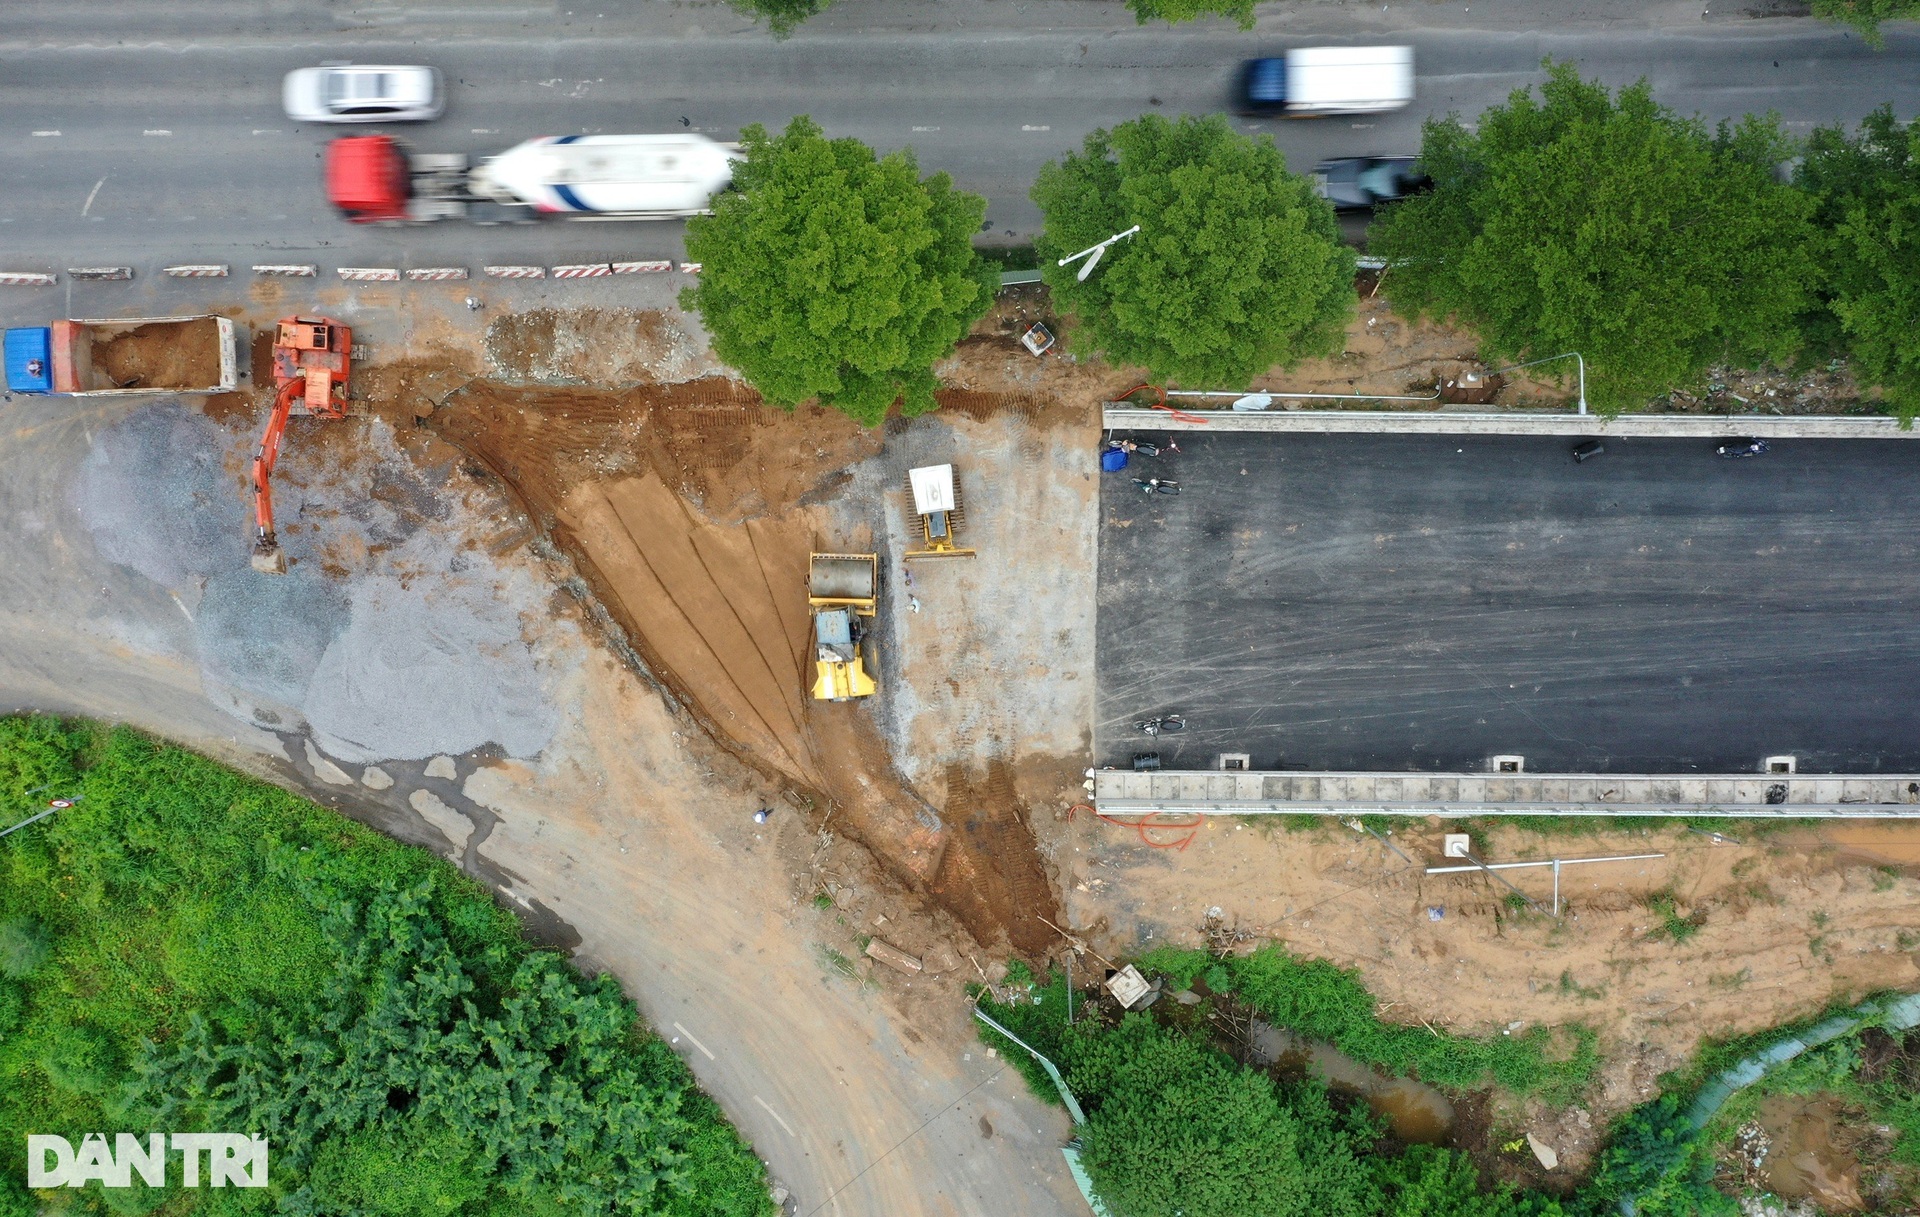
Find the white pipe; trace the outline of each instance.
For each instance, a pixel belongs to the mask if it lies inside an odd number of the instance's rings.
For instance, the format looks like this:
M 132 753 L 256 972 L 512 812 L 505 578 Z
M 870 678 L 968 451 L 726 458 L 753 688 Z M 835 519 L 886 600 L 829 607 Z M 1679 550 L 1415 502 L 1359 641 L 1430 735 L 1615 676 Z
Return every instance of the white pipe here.
M 1469 873 L 1484 869 L 1492 870 L 1515 869 L 1549 866 L 1554 867 L 1557 875 L 1559 868 L 1564 865 L 1658 859 L 1666 857 L 1664 853 L 1651 854 L 1516 862 L 1462 866 L 1430 867 L 1425 869 L 1425 874 Z

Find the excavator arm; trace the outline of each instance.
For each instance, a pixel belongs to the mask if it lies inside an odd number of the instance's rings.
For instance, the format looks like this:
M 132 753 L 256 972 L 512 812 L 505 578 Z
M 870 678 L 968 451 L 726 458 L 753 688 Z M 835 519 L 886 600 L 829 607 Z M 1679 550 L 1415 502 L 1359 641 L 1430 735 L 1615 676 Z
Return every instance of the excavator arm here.
M 303 377 L 287 381 L 279 390 L 252 466 L 252 476 L 257 532 L 251 563 L 255 570 L 267 574 L 284 575 L 287 570 L 286 558 L 277 541 L 274 525 L 270 480 L 290 417 L 293 404 L 305 395 L 307 380 Z

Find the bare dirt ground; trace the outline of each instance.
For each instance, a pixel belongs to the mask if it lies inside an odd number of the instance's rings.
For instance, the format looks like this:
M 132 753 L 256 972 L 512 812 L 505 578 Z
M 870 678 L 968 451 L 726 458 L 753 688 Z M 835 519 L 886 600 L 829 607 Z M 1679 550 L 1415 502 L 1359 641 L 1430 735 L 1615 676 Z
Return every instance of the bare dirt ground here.
M 1916 881 L 1875 867 L 1920 865 L 1920 833 L 1836 826 L 1825 840 L 1720 846 L 1692 834 L 1547 841 L 1496 829 L 1484 847 L 1496 859 L 1665 851 L 1660 862 L 1567 871 L 1568 919 L 1513 913 L 1484 880 L 1425 876 L 1368 838 L 1211 822 L 1180 852 L 1066 810 L 1078 801 L 1092 707 L 1099 404 L 1142 382 L 1139 371 L 1027 353 L 1017 334 L 1048 313 L 1043 291 L 1009 291 L 941 371 L 943 410 L 867 432 L 828 410 L 775 411 L 718 371 L 689 318 L 611 307 L 499 316 L 479 340 L 473 318 L 446 308 L 374 342 L 353 383 L 369 417 L 298 424 L 281 465 L 293 575 L 265 585 L 245 580 L 244 469 L 265 400 L 236 394 L 198 417 L 10 410 L 11 557 L 0 580 L 0 687 L 12 703 L 129 719 L 272 772 L 459 860 L 591 962 L 615 969 L 811 1211 L 1040 1212 L 1075 1204 L 1052 1150 L 1062 1132 L 971 1039 L 962 987 L 1002 976 L 1006 954 L 1057 961 L 1066 926 L 1109 955 L 1198 938 L 1208 910 L 1299 951 L 1359 967 L 1388 1017 L 1484 1033 L 1518 1022 L 1592 1025 L 1608 1058 L 1588 1104 L 1562 1113 L 1468 1095 L 1459 1112 L 1490 1168 L 1520 1179 L 1540 1174 L 1496 1148 L 1524 1127 L 1561 1152 L 1560 1184 L 1584 1169 L 1609 1116 L 1644 1097 L 1703 1035 L 1759 1029 L 1868 988 L 1915 985 Z M 831 707 L 805 697 L 804 552 L 815 547 L 880 553 L 879 697 Z M 1469 364 L 1471 338 L 1439 326 L 1405 326 L 1380 299 L 1363 303 L 1343 356 L 1261 382 L 1304 391 L 1401 393 Z M 911 565 L 907 467 L 954 462 L 968 507 L 960 539 L 979 556 Z M 1700 929 L 1681 943 L 1662 937 L 1648 898 L 1665 889 Z M 134 486 L 126 502 L 76 509 L 67 486 L 84 460 L 94 489 Z M 1417 860 L 1438 856 L 1438 826 L 1408 825 L 1398 841 Z M 895 971 L 861 953 L 876 938 L 922 961 L 920 972 Z M 352 298 L 391 321 L 375 291 Z M 1549 380 L 1507 392 L 1563 395 Z
M 1920 987 L 1920 883 L 1910 861 L 1920 849 L 1920 826 L 1832 826 L 1840 845 L 1814 836 L 1731 844 L 1683 831 L 1550 838 L 1502 826 L 1487 832 L 1482 857 L 1495 861 L 1664 853 L 1665 859 L 1562 868 L 1563 919 L 1511 908 L 1506 891 L 1482 875 L 1424 875 L 1422 867 L 1440 863 L 1442 823 L 1411 821 L 1392 838 L 1415 864 L 1343 826 L 1294 833 L 1268 821 L 1211 820 L 1185 850 L 1152 848 L 1134 831 L 1082 815 L 1035 818 L 1060 867 L 1071 927 L 1107 955 L 1128 955 L 1161 943 L 1200 947 L 1209 910 L 1262 941 L 1359 969 L 1385 1019 L 1473 1034 L 1497 1034 L 1510 1027 L 1581 1022 L 1598 1032 L 1603 1059 L 1599 1083 L 1582 1107 L 1557 1112 L 1522 1103 L 1490 1111 L 1486 1139 L 1495 1146 L 1531 1131 L 1558 1151 L 1561 1167 L 1549 1178 L 1525 1154 L 1494 1162 L 1509 1176 L 1565 1185 L 1583 1173 L 1609 1118 L 1654 1094 L 1659 1075 L 1684 1063 L 1702 1037 L 1756 1032 L 1880 989 Z M 1671 892 L 1677 913 L 1698 929 L 1677 943 L 1650 902 Z M 1547 903 L 1552 873 L 1544 869 L 1504 873 L 1525 892 Z M 1154 842 L 1179 841 L 1187 832 L 1149 831 Z

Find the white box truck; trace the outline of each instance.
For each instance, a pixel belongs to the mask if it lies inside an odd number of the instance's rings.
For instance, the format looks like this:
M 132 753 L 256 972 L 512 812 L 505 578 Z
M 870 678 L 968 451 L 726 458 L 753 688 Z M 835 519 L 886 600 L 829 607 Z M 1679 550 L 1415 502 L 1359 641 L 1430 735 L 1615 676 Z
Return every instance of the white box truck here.
M 1294 48 L 1282 56 L 1249 60 L 1243 65 L 1235 106 L 1242 114 L 1311 117 L 1326 115 L 1381 113 L 1406 107 L 1413 99 L 1413 49 L 1409 46 Z

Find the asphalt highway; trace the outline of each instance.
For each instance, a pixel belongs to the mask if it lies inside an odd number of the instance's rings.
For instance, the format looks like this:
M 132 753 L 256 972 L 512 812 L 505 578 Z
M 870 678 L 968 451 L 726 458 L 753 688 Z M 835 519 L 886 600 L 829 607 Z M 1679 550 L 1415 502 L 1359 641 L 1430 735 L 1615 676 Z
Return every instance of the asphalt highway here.
M 1530 772 L 1758 772 L 1764 756 L 1794 753 L 1803 772 L 1911 772 L 1920 762 L 1912 724 L 1920 713 L 1920 555 L 1904 511 L 1920 489 L 1920 455 L 1909 442 L 1778 440 L 1771 454 L 1748 460 L 1717 459 L 1711 442 L 1607 438 L 1605 455 L 1576 466 L 1569 441 L 1516 437 L 1180 435 L 1181 454 L 1141 463 L 1183 485 L 1180 497 L 1141 496 L 1125 474 L 1104 474 L 1098 617 L 1099 703 L 1095 750 L 1100 763 L 1125 765 L 1136 752 L 1159 752 L 1168 768 L 1208 768 L 1220 752 L 1248 752 L 1254 768 L 1481 771 L 1494 754 L 1523 754 Z M 1187 731 L 1149 741 L 1133 721 L 1183 712 Z
M 809 112 L 832 134 L 858 137 L 884 150 L 912 145 L 925 171 L 942 170 L 989 199 L 988 228 L 1002 240 L 1031 236 L 1040 218 L 1025 194 L 1039 166 L 1078 144 L 1087 131 L 1150 111 L 1173 114 L 1222 110 L 1237 62 L 1296 43 L 1410 42 L 1416 47 L 1417 102 L 1405 112 L 1357 120 L 1235 120 L 1246 130 L 1271 132 L 1295 169 L 1329 156 L 1416 151 L 1422 119 L 1454 109 L 1468 115 L 1541 78 L 1542 57 L 1570 58 L 1613 84 L 1649 75 L 1662 102 L 1710 120 L 1773 108 L 1796 130 L 1858 116 L 1889 100 L 1904 117 L 1920 107 L 1920 32 L 1893 27 L 1886 51 L 1869 51 L 1855 34 L 1806 20 L 1559 30 L 1541 33 L 1444 28 L 1288 35 L 1201 27 L 935 29 L 822 23 L 782 42 L 750 29 L 672 37 L 642 23 L 589 32 L 562 20 L 441 22 L 422 36 L 396 37 L 376 25 L 322 31 L 309 19 L 275 30 L 255 13 L 222 35 L 203 23 L 115 43 L 56 6 L 25 0 L 0 40 L 0 269 L 45 269 L 136 260 L 233 260 L 279 251 L 327 262 L 376 265 L 674 255 L 682 248 L 679 223 L 553 221 L 488 229 L 454 222 L 397 228 L 354 227 L 326 207 L 319 172 L 323 144 L 349 128 L 296 125 L 279 110 L 278 82 L 286 70 L 327 60 L 433 63 L 446 73 L 452 102 L 444 119 L 400 130 L 419 150 L 494 153 L 532 135 L 692 129 L 730 140 L 748 122 L 779 126 L 795 113 Z

